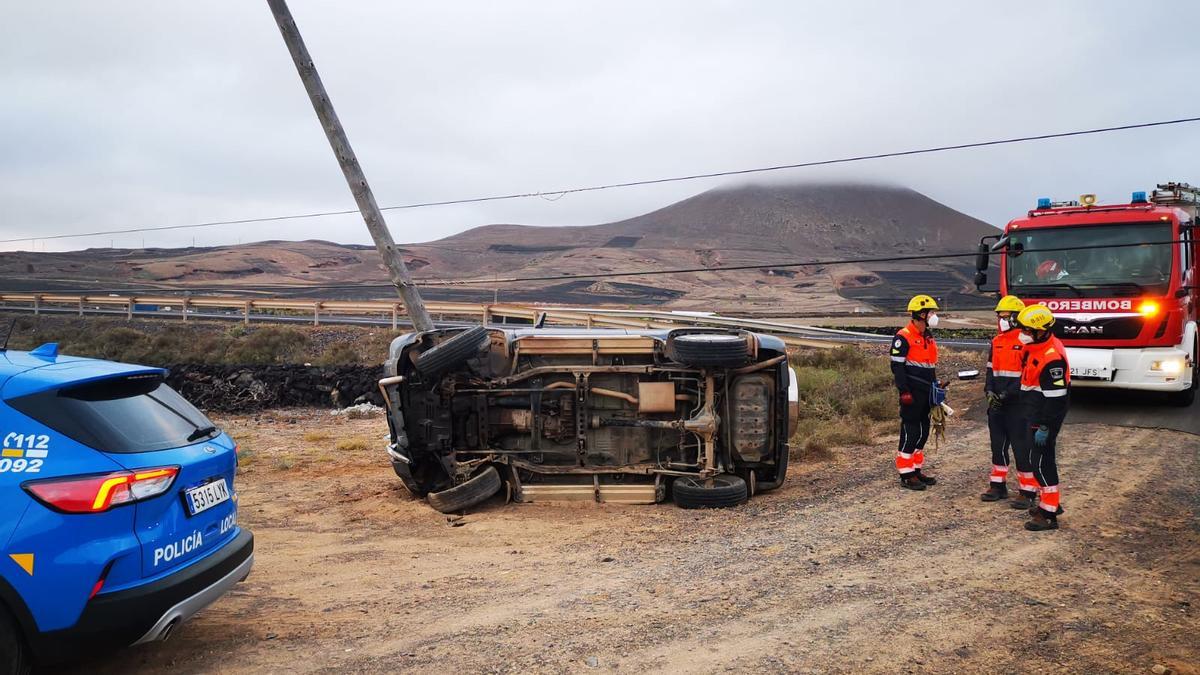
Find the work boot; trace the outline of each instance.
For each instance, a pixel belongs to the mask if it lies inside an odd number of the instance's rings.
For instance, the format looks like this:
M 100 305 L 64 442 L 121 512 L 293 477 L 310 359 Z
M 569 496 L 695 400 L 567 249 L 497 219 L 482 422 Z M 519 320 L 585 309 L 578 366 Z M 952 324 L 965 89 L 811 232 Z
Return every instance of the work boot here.
M 900 475 L 900 483 L 902 488 L 918 491 L 922 491 L 926 489 L 926 484 L 920 480 L 919 476 L 914 473 Z
M 915 473 L 919 481 L 928 486 L 936 485 L 938 481 L 935 477 L 927 476 L 923 474 L 921 469 L 917 469 Z
M 991 482 L 989 486 L 988 490 L 981 495 L 981 500 L 985 502 L 994 502 L 1003 500 L 1008 498 L 1007 485 L 1004 483 Z
M 1031 516 L 1036 514 L 1035 513 L 1041 510 L 1040 506 L 1036 505 L 1029 508 L 1029 513 Z M 1056 507 L 1056 511 L 1055 515 L 1062 515 L 1064 512 L 1063 507 L 1060 505 Z
M 1010 502 L 1010 506 L 1014 509 L 1025 509 L 1036 508 L 1035 500 L 1035 496 L 1022 491 L 1019 495 Z
M 1025 529 L 1032 531 L 1041 531 L 1058 529 L 1058 525 L 1056 516 L 1039 508 L 1033 515 L 1031 519 L 1025 523 Z

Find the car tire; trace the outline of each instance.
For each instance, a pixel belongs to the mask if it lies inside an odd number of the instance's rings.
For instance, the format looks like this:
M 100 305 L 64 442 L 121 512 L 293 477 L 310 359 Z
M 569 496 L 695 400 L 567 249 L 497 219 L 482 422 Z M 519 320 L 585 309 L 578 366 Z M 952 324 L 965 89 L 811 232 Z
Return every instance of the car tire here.
M 32 669 L 31 657 L 16 623 L 6 610 L 0 605 L 0 672 L 18 675 L 28 675 Z
M 429 492 L 426 497 L 429 504 L 436 510 L 443 513 L 453 513 L 461 511 L 483 502 L 498 492 L 503 484 L 495 467 L 489 465 L 481 472 L 463 483 L 439 492 Z
M 489 341 L 489 332 L 482 326 L 475 326 L 453 336 L 419 355 L 416 359 L 414 365 L 421 374 L 427 376 L 435 376 L 462 363 L 478 354 Z
M 730 474 L 719 474 L 709 479 L 693 476 L 683 476 L 676 478 L 672 486 L 672 497 L 677 506 L 687 509 L 694 508 L 723 508 L 735 506 L 748 500 L 748 488 L 746 482 L 740 477 Z
M 671 339 L 674 360 L 689 366 L 706 366 L 729 367 L 745 365 L 750 359 L 750 346 L 746 337 L 742 335 L 715 333 L 696 333 L 677 336 Z

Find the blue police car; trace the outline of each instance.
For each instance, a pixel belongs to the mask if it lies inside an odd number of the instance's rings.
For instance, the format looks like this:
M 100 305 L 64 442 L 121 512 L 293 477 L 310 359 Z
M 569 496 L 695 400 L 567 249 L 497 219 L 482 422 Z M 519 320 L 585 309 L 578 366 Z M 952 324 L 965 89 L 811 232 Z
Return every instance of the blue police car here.
M 0 672 L 22 672 L 36 664 L 87 654 L 93 651 L 164 639 L 178 624 L 214 601 L 249 574 L 253 560 L 253 536 L 237 525 L 237 498 L 232 485 L 238 458 L 235 443 L 163 381 L 167 372 L 161 369 L 59 355 L 52 343 L 28 352 L 0 351 Z

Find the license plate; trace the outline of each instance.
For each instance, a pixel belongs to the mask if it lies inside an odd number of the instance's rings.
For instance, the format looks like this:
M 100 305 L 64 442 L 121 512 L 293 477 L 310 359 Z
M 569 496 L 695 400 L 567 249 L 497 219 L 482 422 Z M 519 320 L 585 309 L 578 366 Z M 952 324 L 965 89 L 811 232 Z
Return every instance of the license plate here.
M 225 479 L 221 478 L 203 485 L 185 490 L 185 498 L 190 515 L 195 515 L 230 500 L 231 496 Z
M 1103 379 L 1110 379 L 1109 369 L 1105 368 L 1096 368 L 1082 367 L 1078 368 L 1072 367 L 1070 372 L 1072 377 L 1082 378 Z

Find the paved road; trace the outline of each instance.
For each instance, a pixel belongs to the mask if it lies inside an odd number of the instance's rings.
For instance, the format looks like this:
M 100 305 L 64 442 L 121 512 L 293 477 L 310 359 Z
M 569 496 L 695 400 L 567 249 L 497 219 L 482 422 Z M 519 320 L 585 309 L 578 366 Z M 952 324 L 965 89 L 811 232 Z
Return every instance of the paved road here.
M 1071 393 L 1071 406 L 1067 422 L 1073 424 L 1098 423 L 1128 427 L 1170 429 L 1200 435 L 1200 399 L 1187 409 L 1168 405 L 1163 395 L 1149 392 L 1133 392 L 1106 390 L 1091 390 L 1074 388 Z

